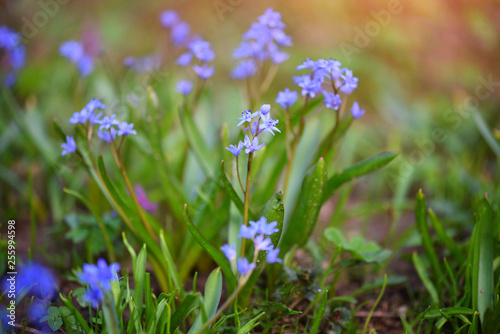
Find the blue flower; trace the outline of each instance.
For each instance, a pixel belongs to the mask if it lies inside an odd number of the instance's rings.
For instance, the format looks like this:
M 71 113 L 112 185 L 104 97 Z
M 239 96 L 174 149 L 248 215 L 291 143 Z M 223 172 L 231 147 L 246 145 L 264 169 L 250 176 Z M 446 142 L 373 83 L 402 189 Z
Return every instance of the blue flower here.
M 258 18 L 259 23 L 264 24 L 272 28 L 284 28 L 285 26 L 281 21 L 281 15 L 280 13 L 275 11 L 271 8 L 268 8 L 264 14 L 259 17 Z
M 258 231 L 258 226 L 254 225 L 251 225 L 247 226 L 243 224 L 240 228 L 240 233 L 237 237 L 248 239 L 253 239 L 257 233 Z
M 137 58 L 131 57 L 127 57 L 124 61 L 124 65 L 127 67 L 131 67 L 134 72 L 139 73 L 149 73 L 154 72 L 158 70 L 161 64 L 161 58 L 155 54 L 151 55 Z
M 206 80 L 211 77 L 214 73 L 214 66 L 208 66 L 205 64 L 201 65 L 197 65 L 193 66 L 193 69 L 198 76 L 203 80 Z
M 237 65 L 231 72 L 231 77 L 238 80 L 242 80 L 251 77 L 256 73 L 258 68 L 257 67 L 254 60 L 252 59 L 248 59 L 240 62 Z
M 29 262 L 19 267 L 18 273 L 16 277 L 16 291 L 26 293 L 27 295 L 34 296 L 42 300 L 54 298 L 56 291 L 56 286 L 57 282 L 55 276 L 51 270 L 35 262 Z M 7 276 L 4 276 L 5 280 L 2 282 L 4 291 L 8 291 L 10 283 Z
M 263 116 L 269 114 L 271 108 L 270 104 L 266 104 L 262 105 L 259 111 L 260 116 Z
M 89 303 L 94 309 L 97 309 L 104 299 L 105 295 L 103 290 L 100 288 L 96 286 L 91 286 L 90 288 L 86 290 L 83 296 L 83 300 L 85 303 Z
M 240 153 L 243 148 L 244 147 L 243 142 L 240 141 L 237 146 L 235 145 L 229 145 L 231 146 L 224 148 L 229 151 L 236 157 L 238 157 Z
M 19 45 L 20 41 L 20 34 L 16 32 L 8 27 L 4 25 L 0 27 L 0 48 L 2 48 L 6 50 L 12 49 Z
M 136 134 L 138 133 L 134 130 L 133 129 L 134 124 L 132 123 L 123 122 L 118 125 L 118 130 L 117 135 L 119 136 L 123 136 L 131 134 Z
M 259 146 L 259 138 L 257 137 L 253 138 L 252 142 L 247 135 L 246 135 L 244 139 L 244 146 L 246 147 L 245 152 L 247 155 L 248 153 L 256 151 L 260 149 L 264 146 L 264 144 L 260 144 Z
M 184 22 L 179 22 L 173 26 L 171 32 L 171 39 L 173 44 L 177 46 L 181 46 L 187 43 L 190 35 L 190 27 L 188 23 Z
M 237 262 L 237 268 L 238 270 L 241 275 L 245 275 L 255 269 L 256 265 L 253 263 L 249 263 L 247 259 L 245 258 L 239 258 Z
M 65 42 L 60 46 L 59 50 L 60 54 L 69 60 L 74 63 L 76 63 L 83 57 L 84 53 L 84 49 L 82 43 L 77 41 L 71 40 L 66 42 Z
M 267 254 L 266 257 L 268 263 L 282 263 L 283 261 L 279 258 L 278 257 L 280 249 L 278 248 L 274 249 L 270 249 Z
M 190 53 L 188 52 L 181 55 L 177 58 L 176 63 L 181 66 L 185 67 L 189 65 L 190 65 L 193 55 Z
M 189 48 L 193 55 L 198 59 L 203 62 L 208 62 L 212 61 L 215 57 L 215 54 L 209 42 L 202 40 L 197 40 L 195 41 L 194 41 L 189 44 Z
M 302 96 L 304 96 L 308 95 L 312 98 L 316 97 L 316 93 L 321 91 L 322 89 L 321 84 L 322 82 L 316 78 L 312 79 L 310 75 L 302 75 L 304 76 L 294 77 L 294 80 L 297 85 L 302 88 L 302 93 L 301 91 Z
M 255 249 L 258 251 L 266 251 L 274 248 L 273 247 L 273 246 L 270 238 L 265 238 L 263 234 L 259 234 L 254 240 Z
M 237 124 L 237 128 L 246 122 L 251 123 L 252 118 L 255 117 L 257 113 L 254 113 L 252 114 L 251 110 L 246 110 L 242 112 L 242 116 L 243 117 L 239 118 L 236 119 L 241 121 Z
M 345 69 L 345 74 L 340 77 L 343 79 L 343 83 L 340 89 L 343 93 L 347 94 L 351 94 L 357 87 L 358 83 L 358 78 L 354 77 L 352 72 L 353 71 Z
M 105 130 L 103 131 L 102 127 L 98 130 L 97 136 L 106 142 L 110 143 L 115 139 L 117 132 L 118 131 L 114 128 L 112 127 L 108 130 L 110 131 Z
M 296 69 L 298 71 L 304 69 L 306 69 L 311 68 L 311 69 L 315 66 L 315 62 L 312 59 L 308 58 L 305 60 L 304 60 L 302 65 L 298 65 Z
M 82 77 L 85 77 L 91 74 L 94 68 L 94 61 L 91 56 L 85 55 L 77 62 L 77 65 L 79 72 Z
M 25 64 L 26 52 L 24 45 L 19 45 L 9 50 L 7 54 L 9 62 L 11 66 L 14 70 L 18 70 L 22 68 Z
M 324 101 L 327 108 L 331 108 L 335 110 L 338 110 L 339 107 L 342 102 L 339 95 L 329 92 L 323 92 L 324 97 Z
M 176 87 L 177 92 L 178 92 L 185 96 L 189 94 L 192 91 L 193 85 L 189 80 L 182 80 L 177 83 L 177 89 Z
M 108 130 L 112 127 L 110 126 L 116 125 L 116 126 L 120 125 L 120 122 L 117 120 L 115 120 L 116 116 L 114 113 L 113 115 L 104 117 L 97 123 L 101 124 L 100 129 L 104 129 Z
M 71 136 L 66 136 L 67 143 L 62 143 L 61 146 L 64 149 L 61 154 L 63 156 L 67 154 L 72 153 L 76 151 L 76 144 L 73 137 Z
M 291 91 L 287 88 L 283 91 L 278 93 L 278 95 L 275 101 L 276 102 L 280 104 L 283 109 L 289 109 L 296 101 L 298 97 L 298 95 L 296 91 Z
M 220 248 L 223 252 L 226 257 L 227 258 L 231 261 L 235 259 L 236 259 L 237 254 L 236 253 L 236 246 L 235 244 L 231 245 L 225 244 Z
M 276 227 L 277 226 L 277 222 L 275 222 L 267 223 L 267 219 L 263 216 L 256 222 L 252 221 L 249 222 L 252 227 L 256 228 L 257 234 L 270 235 L 275 233 L 279 231 Z
M 258 131 L 262 132 L 266 131 L 271 133 L 273 136 L 275 135 L 273 131 L 277 131 L 280 133 L 282 132 L 275 126 L 277 125 L 279 121 L 271 117 L 269 113 L 268 113 L 261 116 L 262 126 L 262 128 Z
M 353 118 L 355 119 L 359 118 L 364 115 L 365 111 L 359 107 L 359 105 L 357 101 L 355 101 L 351 109 L 351 113 Z
M 160 15 L 160 21 L 163 27 L 167 28 L 171 28 L 176 25 L 179 21 L 179 18 L 178 13 L 172 10 L 164 10 Z
M 84 264 L 82 268 L 82 272 L 79 272 L 77 275 L 80 281 L 84 284 L 88 284 L 92 288 L 98 288 L 106 290 L 111 290 L 111 281 L 118 281 L 118 277 L 117 272 L 120 268 L 120 265 L 118 263 L 114 263 L 108 266 L 104 259 L 100 259 L 97 261 L 97 265 L 91 264 Z

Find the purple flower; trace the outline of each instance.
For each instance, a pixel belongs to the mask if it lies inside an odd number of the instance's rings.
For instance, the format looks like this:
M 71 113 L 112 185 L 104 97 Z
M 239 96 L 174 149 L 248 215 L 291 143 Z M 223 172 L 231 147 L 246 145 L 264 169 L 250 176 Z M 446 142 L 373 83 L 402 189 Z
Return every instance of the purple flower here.
M 171 34 L 171 39 L 174 45 L 179 46 L 186 44 L 189 38 L 190 30 L 190 25 L 185 22 L 180 22 L 178 23 L 172 27 Z
M 140 185 L 134 185 L 134 190 L 137 200 L 141 207 L 150 213 L 154 213 L 158 208 L 159 207 L 158 203 L 152 202 L 149 199 L 146 192 L 142 186 Z
M 353 76 L 352 72 L 353 71 L 345 69 L 345 74 L 340 77 L 343 79 L 343 83 L 340 89 L 343 93 L 347 94 L 351 94 L 357 87 L 358 83 L 358 78 L 354 77 Z
M 343 70 L 340 68 L 341 64 L 339 61 L 331 59 L 329 59 L 327 64 L 326 69 L 330 76 L 335 80 L 340 78 L 342 74 Z
M 103 117 L 99 122 L 100 125 L 101 123 L 100 129 L 104 129 L 108 130 L 112 127 L 110 126 L 116 125 L 116 126 L 120 125 L 120 122 L 114 118 L 116 118 L 116 115 L 114 114 L 112 115 Z
M 360 108 L 358 103 L 359 102 L 355 101 L 351 109 L 351 113 L 353 118 L 355 119 L 359 118 L 364 115 L 365 111 L 365 110 Z
M 268 8 L 264 14 L 259 17 L 258 18 L 259 23 L 266 25 L 271 28 L 284 28 L 285 26 L 281 21 L 281 15 L 280 13 L 275 11 L 271 8 Z
M 265 238 L 263 234 L 259 234 L 254 240 L 254 244 L 257 251 L 266 251 L 274 248 L 273 247 L 273 246 L 270 238 Z
M 241 275 L 245 275 L 255 269 L 256 265 L 253 263 L 249 263 L 247 259 L 245 258 L 239 258 L 237 262 L 237 268 L 238 270 Z
M 177 92 L 178 92 L 185 96 L 189 94 L 192 91 L 193 85 L 189 80 L 182 80 L 177 83 L 177 89 L 176 87 Z
M 16 292 L 20 292 L 23 290 L 27 295 L 34 296 L 40 299 L 51 299 L 56 293 L 56 277 L 51 270 L 35 262 L 29 262 L 19 267 L 18 274 L 16 277 Z M 3 282 L 4 291 L 8 291 L 11 282 L 7 280 L 7 276 Z
M 324 101 L 327 108 L 331 108 L 335 110 L 338 110 L 339 107 L 342 102 L 339 95 L 329 92 L 323 92 L 324 97 Z
M 196 40 L 198 41 L 194 41 L 189 44 L 189 48 L 193 55 L 201 61 L 204 62 L 209 62 L 211 61 L 215 58 L 215 54 L 211 47 L 211 45 L 209 42 L 201 40 Z
M 251 110 L 246 110 L 242 112 L 242 116 L 243 117 L 239 118 L 236 119 L 241 121 L 237 124 L 237 128 L 246 122 L 251 123 L 252 118 L 255 117 L 257 113 L 254 113 L 252 114 Z
M 101 126 L 97 134 L 97 136 L 106 142 L 110 143 L 115 139 L 117 132 L 117 130 L 116 129 L 112 127 L 108 130 L 103 130 L 103 128 Z
M 260 149 L 264 146 L 264 144 L 260 144 L 259 146 L 259 138 L 257 137 L 253 138 L 252 142 L 248 137 L 247 134 L 244 139 L 244 146 L 246 147 L 245 152 L 247 155 L 248 153 L 256 151 Z
M 189 53 L 185 53 L 179 56 L 176 61 L 177 64 L 184 67 L 188 66 L 190 64 L 193 57 L 193 55 L 192 54 L 188 52 Z
M 311 68 L 311 69 L 315 66 L 315 62 L 312 59 L 308 58 L 305 60 L 304 60 L 302 65 L 298 65 L 296 69 L 298 71 L 304 69 Z
M 270 104 L 266 104 L 262 105 L 259 111 L 260 116 L 263 116 L 269 114 L 271 108 Z
M 117 272 L 120 268 L 120 265 L 118 263 L 114 263 L 108 266 L 104 259 L 100 259 L 97 261 L 97 265 L 91 264 L 84 264 L 82 268 L 82 272 L 80 272 L 76 275 L 83 284 L 88 284 L 92 288 L 98 288 L 106 290 L 111 290 L 111 281 L 118 281 L 118 277 Z
M 160 21 L 163 27 L 167 28 L 171 28 L 176 25 L 179 21 L 179 18 L 178 13 L 172 10 L 164 10 L 160 15 Z
M 279 258 L 278 257 L 280 249 L 278 248 L 274 249 L 270 249 L 267 254 L 266 258 L 268 263 L 282 263 L 283 261 Z
M 60 47 L 59 49 L 59 53 L 66 58 L 71 61 L 71 62 L 76 63 L 83 57 L 84 53 L 84 49 L 82 43 L 77 41 L 72 40 L 70 41 L 64 42 Z
M 231 245 L 225 244 L 220 248 L 223 252 L 226 257 L 227 258 L 231 261 L 233 261 L 237 256 L 236 249 L 236 245 L 235 244 Z
M 61 154 L 63 156 L 67 154 L 72 153 L 76 151 L 76 144 L 73 137 L 71 136 L 66 136 L 67 143 L 62 143 L 61 146 L 64 149 Z
M 105 296 L 103 290 L 97 287 L 95 287 L 91 286 L 90 288 L 86 290 L 83 296 L 83 300 L 85 303 L 89 303 L 94 309 L 97 309 L 103 300 Z
M 231 146 L 224 148 L 229 151 L 236 157 L 238 157 L 240 153 L 244 146 L 242 142 L 240 141 L 237 146 L 235 145 L 229 145 Z
M 304 96 L 308 95 L 312 98 L 316 97 L 316 93 L 320 92 L 322 89 L 321 85 L 321 81 L 320 81 L 316 79 L 311 79 L 310 75 L 302 75 L 304 76 L 294 77 L 294 80 L 297 85 L 302 88 L 302 93 L 301 91 L 302 96 Z
M 201 65 L 197 65 L 193 66 L 193 69 L 198 76 L 203 80 L 206 80 L 211 77 L 214 73 L 214 66 L 208 66 L 205 64 Z
M 0 27 L 0 48 L 7 50 L 14 48 L 19 45 L 20 41 L 20 34 L 16 32 L 8 27 L 4 25 Z
M 277 222 L 275 222 L 267 223 L 267 219 L 263 216 L 256 222 L 252 221 L 249 222 L 251 226 L 253 226 L 257 230 L 256 234 L 270 235 L 275 233 L 279 231 L 276 227 L 277 226 Z
M 231 77 L 235 79 L 240 80 L 248 78 L 253 76 L 257 71 L 257 67 L 254 60 L 252 59 L 248 59 L 240 62 L 233 69 L 231 73 Z
M 282 132 L 275 126 L 277 125 L 279 121 L 271 117 L 269 113 L 268 113 L 262 116 L 261 115 L 262 127 L 259 131 L 265 131 L 270 132 L 273 136 L 275 135 L 273 131 L 277 131 L 280 133 Z
M 79 72 L 82 77 L 85 77 L 91 74 L 94 68 L 94 63 L 93 58 L 87 55 L 84 55 L 83 57 L 78 60 L 77 65 Z
M 134 124 L 132 123 L 123 122 L 118 124 L 118 130 L 117 135 L 120 136 L 125 136 L 131 134 L 137 134 L 137 133 L 133 128 Z
M 296 91 L 291 91 L 287 88 L 283 91 L 278 93 L 278 95 L 275 101 L 276 102 L 280 104 L 283 109 L 289 109 L 296 101 L 298 97 L 298 95 Z
M 258 226 L 254 225 L 247 226 L 243 224 L 240 228 L 240 233 L 237 237 L 248 239 L 252 239 L 254 238 L 258 231 Z
M 26 52 L 24 45 L 18 45 L 8 51 L 8 59 L 11 66 L 14 70 L 18 70 L 22 68 L 25 64 Z

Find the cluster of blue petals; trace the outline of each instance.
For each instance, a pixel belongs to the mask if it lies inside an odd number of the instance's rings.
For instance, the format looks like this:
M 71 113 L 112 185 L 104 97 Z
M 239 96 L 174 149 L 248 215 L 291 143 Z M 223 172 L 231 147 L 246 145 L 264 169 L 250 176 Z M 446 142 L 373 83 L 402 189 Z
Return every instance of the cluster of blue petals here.
M 6 55 L 7 63 L 9 67 L 9 71 L 5 76 L 3 81 L 5 86 L 12 87 L 15 83 L 20 69 L 24 66 L 26 57 L 26 51 L 25 47 L 21 42 L 21 38 L 20 34 L 6 26 L 0 26 L 0 49 L 3 49 Z
M 78 278 L 83 284 L 87 284 L 88 288 L 84 295 L 84 301 L 90 304 L 93 308 L 98 308 L 105 296 L 105 292 L 111 290 L 111 281 L 118 281 L 118 277 L 117 272 L 120 268 L 120 264 L 114 263 L 108 266 L 104 259 L 98 259 L 97 265 L 91 264 L 84 264 L 81 272 L 78 273 Z
M 60 55 L 66 58 L 77 66 L 80 76 L 85 77 L 89 75 L 93 72 L 94 68 L 94 61 L 91 55 L 87 54 L 82 43 L 78 41 L 71 40 L 61 44 L 59 50 Z

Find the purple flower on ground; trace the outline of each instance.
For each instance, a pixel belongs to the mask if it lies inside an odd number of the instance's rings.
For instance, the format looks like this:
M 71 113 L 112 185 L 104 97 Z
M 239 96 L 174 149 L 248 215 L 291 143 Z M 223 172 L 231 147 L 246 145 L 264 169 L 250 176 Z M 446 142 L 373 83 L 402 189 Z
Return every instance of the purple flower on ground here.
M 11 49 L 19 45 L 20 41 L 20 34 L 16 32 L 12 29 L 4 25 L 0 27 L 0 48 L 7 50 Z
M 150 201 L 145 190 L 144 189 L 141 185 L 135 185 L 134 187 L 134 191 L 138 202 L 142 208 L 151 213 L 153 213 L 158 209 L 159 205 L 158 203 Z
M 103 259 L 99 259 L 96 265 L 92 264 L 84 264 L 82 268 L 82 272 L 79 272 L 77 275 L 80 281 L 84 284 L 88 284 L 92 288 L 100 288 L 106 290 L 111 290 L 111 281 L 118 281 L 118 277 L 117 272 L 120 268 L 120 265 L 118 263 L 114 263 L 108 266 L 107 262 Z
M 359 118 L 364 115 L 365 111 L 365 110 L 360 108 L 358 103 L 359 102 L 355 101 L 351 109 L 351 113 L 353 118 L 355 119 Z
M 35 262 L 30 262 L 19 267 L 18 274 L 16 278 L 16 292 L 26 292 L 27 295 L 34 296 L 40 299 L 51 299 L 56 293 L 56 277 L 51 270 Z M 11 282 L 7 280 L 7 276 L 3 283 L 4 291 L 8 291 Z
M 237 267 L 238 271 L 241 275 L 245 275 L 252 271 L 257 266 L 253 263 L 249 263 L 247 259 L 245 258 L 239 258 L 237 262 Z
M 257 137 L 253 138 L 253 140 L 250 140 L 248 136 L 246 135 L 244 139 L 244 146 L 246 147 L 245 152 L 247 155 L 248 153 L 256 151 L 260 149 L 264 146 L 264 144 L 260 144 L 259 146 L 259 138 Z
M 106 130 L 101 127 L 98 132 L 97 135 L 97 136 L 106 142 L 110 143 L 115 139 L 117 132 L 117 130 L 113 127 L 112 127 L 108 130 Z
M 225 244 L 220 248 L 223 252 L 226 257 L 227 258 L 231 261 L 233 261 L 237 256 L 236 249 L 236 245 L 235 244 L 231 245 Z
M 71 136 L 66 136 L 67 143 L 62 143 L 61 146 L 64 149 L 61 154 L 63 156 L 67 154 L 72 153 L 76 151 L 76 144 L 74 138 Z
M 287 88 L 283 91 L 278 93 L 278 95 L 275 101 L 276 102 L 280 104 L 283 109 L 289 109 L 296 101 L 298 97 L 298 95 L 296 91 L 291 91 Z
M 327 108 L 331 108 L 335 110 L 338 110 L 339 107 L 342 102 L 339 95 L 329 92 L 323 92 L 324 97 L 324 101 Z

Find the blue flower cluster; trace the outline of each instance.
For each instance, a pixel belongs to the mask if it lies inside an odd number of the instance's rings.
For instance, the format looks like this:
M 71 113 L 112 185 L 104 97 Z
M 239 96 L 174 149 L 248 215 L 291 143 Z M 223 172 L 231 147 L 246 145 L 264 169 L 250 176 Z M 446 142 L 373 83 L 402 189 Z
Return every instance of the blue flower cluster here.
M 333 59 L 321 59 L 314 61 L 308 58 L 301 65 L 297 66 L 297 71 L 308 69 L 310 73 L 294 77 L 294 83 L 298 85 L 301 89 L 301 95 L 305 97 L 315 98 L 317 94 L 323 94 L 325 106 L 337 111 L 343 102 L 339 94 L 350 95 L 357 89 L 358 83 L 358 78 L 354 77 L 352 71 L 346 68 L 341 68 L 341 63 Z M 279 93 L 276 102 L 280 104 L 283 108 L 288 110 L 295 102 L 298 96 L 297 92 L 286 89 Z M 358 102 L 354 102 L 350 112 L 353 118 L 359 118 L 364 114 L 364 110 L 360 108 Z
M 102 112 L 96 114 L 96 110 L 103 109 L 107 109 L 107 106 L 102 103 L 99 99 L 94 98 L 79 112 L 75 112 L 69 121 L 69 124 L 86 124 L 87 122 L 92 125 L 99 124 L 98 137 L 109 143 L 113 141 L 118 136 L 125 136 L 131 134 L 137 134 L 136 130 L 133 129 L 134 123 L 121 122 L 115 119 L 117 115 L 113 114 L 110 116 L 103 116 Z M 76 150 L 76 144 L 74 138 L 71 136 L 67 136 L 67 142 L 60 145 L 64 148 L 62 155 L 75 152 Z
M 21 38 L 20 34 L 11 29 L 6 26 L 0 26 L 0 49 L 3 49 L 5 52 L 7 60 L 10 70 L 7 74 L 4 79 L 4 86 L 10 87 L 14 85 L 17 79 L 18 73 L 25 63 L 26 53 L 25 46 L 21 42 Z
M 260 251 L 267 251 L 266 259 L 268 263 L 280 263 L 283 261 L 278 257 L 279 253 L 279 248 L 274 248 L 271 239 L 267 237 L 279 231 L 276 227 L 278 222 L 272 222 L 268 223 L 266 217 L 261 217 L 257 222 L 253 221 L 249 221 L 249 226 L 243 225 L 240 228 L 239 238 L 251 239 L 254 244 L 256 254 Z M 245 258 L 239 258 L 236 263 L 238 272 L 242 275 L 246 275 L 256 267 L 256 263 L 251 263 Z M 224 254 L 231 262 L 237 259 L 236 244 L 231 245 L 225 244 L 221 248 Z
M 264 144 L 259 144 L 259 133 L 268 132 L 274 136 L 275 135 L 274 131 L 282 132 L 276 127 L 279 121 L 270 116 L 270 111 L 271 107 L 268 103 L 261 106 L 259 111 L 252 113 L 250 109 L 242 112 L 242 117 L 238 118 L 240 122 L 236 125 L 239 127 L 247 122 L 249 126 L 245 130 L 250 129 L 252 136 L 252 140 L 246 134 L 244 140 L 239 142 L 238 145 L 231 145 L 225 149 L 231 152 L 237 158 L 245 146 L 245 153 L 247 154 L 258 150 L 264 146 Z M 252 120 L 258 117 L 256 121 Z
M 275 64 L 279 64 L 288 59 L 289 54 L 281 50 L 281 47 L 292 46 L 292 38 L 284 33 L 285 24 L 281 20 L 281 14 L 269 7 L 262 16 L 258 17 L 258 21 L 253 23 L 251 27 L 243 36 L 243 41 L 233 53 L 233 58 L 240 61 L 232 71 L 231 76 L 235 79 L 240 80 L 252 77 L 257 71 L 259 66 L 268 60 Z
M 77 275 L 82 284 L 87 284 L 89 287 L 84 295 L 84 301 L 89 303 L 93 308 L 98 308 L 105 296 L 105 291 L 111 290 L 111 281 L 118 281 L 117 271 L 121 268 L 118 263 L 114 263 L 108 266 L 104 259 L 98 259 L 97 265 L 89 264 L 83 264 L 83 271 L 78 273 Z
M 214 66 L 209 64 L 215 59 L 215 54 L 210 43 L 204 40 L 198 35 L 191 35 L 189 24 L 180 20 L 179 15 L 174 10 L 166 10 L 160 14 L 160 21 L 163 26 L 170 30 L 170 35 L 172 43 L 176 46 L 185 48 L 185 52 L 180 55 L 176 60 L 176 64 L 183 67 L 190 66 L 196 75 L 202 80 L 206 80 L 214 75 L 215 70 Z M 184 79 L 177 84 L 177 91 L 184 95 L 188 95 L 191 91 L 193 86 L 191 82 Z
M 71 40 L 61 44 L 59 50 L 60 55 L 66 58 L 77 66 L 79 72 L 82 77 L 86 77 L 92 73 L 94 68 L 94 61 L 92 57 L 85 52 L 82 42 Z

